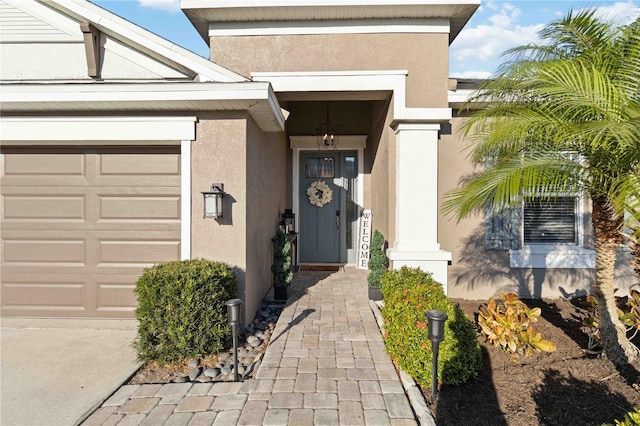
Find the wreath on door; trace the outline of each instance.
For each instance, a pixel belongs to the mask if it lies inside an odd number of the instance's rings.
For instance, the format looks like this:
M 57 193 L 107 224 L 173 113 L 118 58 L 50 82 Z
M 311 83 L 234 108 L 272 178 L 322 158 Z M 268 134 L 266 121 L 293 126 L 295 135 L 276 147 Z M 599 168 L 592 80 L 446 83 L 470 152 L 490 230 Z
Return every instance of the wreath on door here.
M 319 180 L 312 183 L 309 187 L 306 192 L 309 198 L 309 203 L 320 208 L 332 201 L 332 189 L 323 181 Z

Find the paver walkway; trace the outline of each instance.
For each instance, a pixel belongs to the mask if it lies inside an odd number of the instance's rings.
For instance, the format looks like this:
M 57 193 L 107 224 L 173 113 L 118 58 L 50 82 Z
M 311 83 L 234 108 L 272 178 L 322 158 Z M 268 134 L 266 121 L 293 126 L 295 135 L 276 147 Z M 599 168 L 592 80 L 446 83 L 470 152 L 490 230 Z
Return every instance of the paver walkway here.
M 416 425 L 415 417 L 393 365 L 387 354 L 367 296 L 366 272 L 347 267 L 343 273 L 297 272 L 289 292 L 290 299 L 280 317 L 255 378 L 242 382 L 195 383 L 152 385 L 124 385 L 82 424 L 87 425 L 337 425 Z

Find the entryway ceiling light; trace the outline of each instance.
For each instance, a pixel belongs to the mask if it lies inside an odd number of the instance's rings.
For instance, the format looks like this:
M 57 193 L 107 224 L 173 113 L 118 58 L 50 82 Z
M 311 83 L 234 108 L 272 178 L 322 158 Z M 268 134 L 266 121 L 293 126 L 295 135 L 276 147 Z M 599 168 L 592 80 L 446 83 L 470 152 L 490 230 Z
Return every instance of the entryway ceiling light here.
M 336 150 L 337 148 L 339 136 L 338 135 L 341 125 L 331 122 L 329 114 L 329 103 L 327 103 L 326 114 L 326 120 L 318 124 L 315 129 L 316 140 L 318 149 L 331 150 Z

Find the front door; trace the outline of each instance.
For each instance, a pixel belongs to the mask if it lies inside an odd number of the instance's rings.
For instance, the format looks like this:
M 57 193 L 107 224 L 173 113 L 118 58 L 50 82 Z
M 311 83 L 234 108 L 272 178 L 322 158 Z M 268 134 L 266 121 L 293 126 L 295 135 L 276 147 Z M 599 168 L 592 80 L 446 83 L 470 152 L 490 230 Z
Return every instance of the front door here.
M 300 185 L 299 250 L 300 262 L 315 263 L 341 263 L 341 239 L 344 234 L 344 226 L 341 219 L 341 205 L 343 205 L 343 187 L 339 184 L 341 181 L 340 152 L 316 152 L 300 153 Z

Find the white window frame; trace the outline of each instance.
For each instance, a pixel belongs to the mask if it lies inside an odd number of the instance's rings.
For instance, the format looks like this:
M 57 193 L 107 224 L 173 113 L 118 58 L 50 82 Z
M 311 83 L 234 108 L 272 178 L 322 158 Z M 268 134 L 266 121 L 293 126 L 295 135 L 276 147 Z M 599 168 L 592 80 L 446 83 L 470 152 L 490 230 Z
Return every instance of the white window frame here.
M 520 226 L 520 236 L 522 244 L 520 250 L 510 250 L 510 268 L 586 268 L 590 269 L 595 267 L 595 250 L 584 248 L 584 231 L 585 227 L 584 196 L 580 192 L 579 194 L 553 194 L 560 196 L 572 196 L 576 197 L 575 211 L 575 220 L 577 244 L 565 243 L 524 243 L 524 214 Z M 524 210 L 524 204 L 520 207 Z

